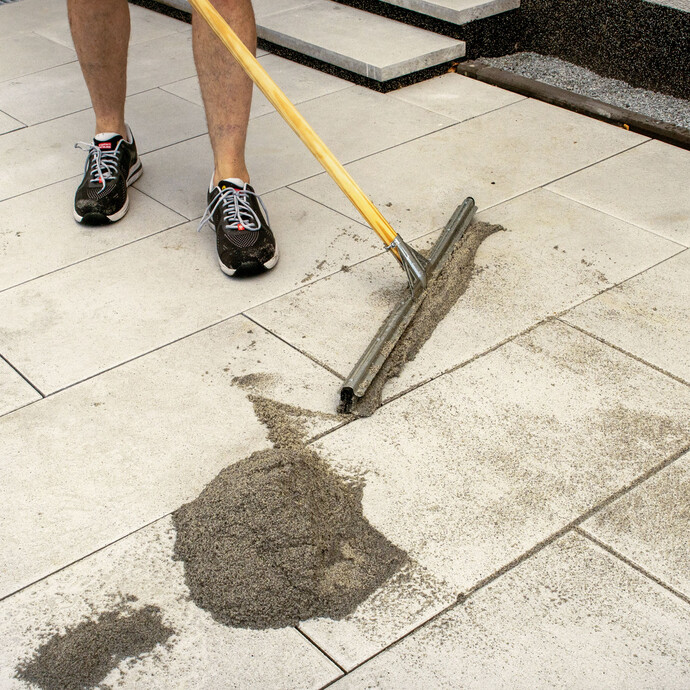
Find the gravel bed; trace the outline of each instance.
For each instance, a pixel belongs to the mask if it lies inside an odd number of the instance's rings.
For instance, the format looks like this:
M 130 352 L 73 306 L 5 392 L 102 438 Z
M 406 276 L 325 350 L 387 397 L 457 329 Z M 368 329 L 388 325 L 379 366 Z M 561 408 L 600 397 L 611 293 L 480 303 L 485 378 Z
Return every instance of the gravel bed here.
M 690 129 L 690 101 L 644 89 L 632 87 L 624 81 L 603 77 L 587 69 L 554 57 L 541 55 L 531 52 L 524 52 L 497 58 L 483 58 L 477 61 L 489 66 L 505 70 L 586 96 L 651 117 L 657 120 Z

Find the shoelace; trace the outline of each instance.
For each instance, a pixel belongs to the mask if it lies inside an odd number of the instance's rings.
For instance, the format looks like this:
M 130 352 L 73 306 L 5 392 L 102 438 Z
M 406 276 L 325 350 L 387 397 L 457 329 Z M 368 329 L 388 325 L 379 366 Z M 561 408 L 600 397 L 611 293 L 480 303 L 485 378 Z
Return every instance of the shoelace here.
M 258 201 L 268 222 L 268 214 L 265 206 L 259 195 L 245 187 L 244 189 L 237 189 L 233 187 L 226 187 L 208 206 L 201 220 L 197 230 L 200 231 L 204 224 L 211 221 L 212 217 L 219 205 L 223 204 L 222 211 L 223 230 L 243 230 L 258 231 L 261 227 L 261 221 L 249 202 L 249 195 L 254 196 Z
M 89 155 L 86 162 L 85 169 L 90 171 L 90 182 L 94 183 L 99 181 L 102 185 L 100 192 L 105 189 L 107 180 L 116 177 L 119 171 L 119 147 L 123 140 L 120 140 L 114 150 L 109 151 L 101 149 L 96 145 L 83 142 L 77 142 L 74 148 L 80 148 L 89 152 Z

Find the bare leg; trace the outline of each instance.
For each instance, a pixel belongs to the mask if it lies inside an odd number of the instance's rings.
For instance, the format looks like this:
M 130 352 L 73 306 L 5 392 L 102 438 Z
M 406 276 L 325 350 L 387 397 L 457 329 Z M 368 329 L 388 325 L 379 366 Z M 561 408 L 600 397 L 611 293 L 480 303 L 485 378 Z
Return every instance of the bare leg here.
M 194 54 L 214 156 L 214 184 L 225 178 L 238 178 L 246 182 L 250 180 L 245 161 L 245 145 L 252 93 L 252 82 L 201 16 L 193 14 L 193 38 Z M 256 29 L 254 15 L 250 0 L 214 0 L 214 6 L 248 48 L 255 54 L 256 48 Z
M 124 114 L 125 101 L 127 57 L 130 29 L 129 8 L 126 0 L 68 0 L 68 16 L 74 44 L 96 116 L 96 132 L 116 132 L 126 137 Z

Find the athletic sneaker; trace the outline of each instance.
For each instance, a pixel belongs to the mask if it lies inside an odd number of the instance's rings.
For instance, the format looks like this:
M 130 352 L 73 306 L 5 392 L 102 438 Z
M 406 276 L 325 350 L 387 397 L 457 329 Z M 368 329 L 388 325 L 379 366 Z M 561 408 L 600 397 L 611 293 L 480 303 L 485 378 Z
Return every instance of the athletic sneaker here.
M 97 134 L 92 144 L 79 142 L 74 146 L 88 151 L 85 167 L 84 177 L 75 194 L 74 216 L 77 221 L 89 225 L 100 225 L 117 221 L 125 215 L 129 206 L 128 187 L 142 175 L 142 164 L 137 154 L 136 145 L 130 129 L 127 127 L 128 140 L 113 132 Z
M 208 206 L 199 226 L 199 230 L 207 221 L 216 232 L 218 261 L 222 271 L 229 276 L 254 274 L 272 269 L 277 263 L 279 258 L 274 236 L 269 225 L 268 214 L 260 197 L 249 184 L 237 179 L 226 179 L 213 186 L 212 180 L 207 195 Z

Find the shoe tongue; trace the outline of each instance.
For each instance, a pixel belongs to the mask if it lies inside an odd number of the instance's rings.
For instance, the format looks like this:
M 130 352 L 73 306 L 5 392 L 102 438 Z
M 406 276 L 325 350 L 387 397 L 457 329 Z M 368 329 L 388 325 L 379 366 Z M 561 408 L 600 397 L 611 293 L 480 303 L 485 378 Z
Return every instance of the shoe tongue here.
M 222 190 L 231 187 L 239 189 L 245 189 L 245 182 L 238 178 L 225 178 L 227 179 L 220 180 L 217 186 Z
M 95 134 L 94 141 L 94 145 L 103 150 L 109 151 L 115 149 L 118 143 L 122 138 L 121 134 L 110 132 Z

